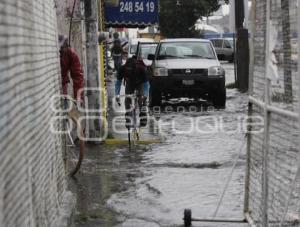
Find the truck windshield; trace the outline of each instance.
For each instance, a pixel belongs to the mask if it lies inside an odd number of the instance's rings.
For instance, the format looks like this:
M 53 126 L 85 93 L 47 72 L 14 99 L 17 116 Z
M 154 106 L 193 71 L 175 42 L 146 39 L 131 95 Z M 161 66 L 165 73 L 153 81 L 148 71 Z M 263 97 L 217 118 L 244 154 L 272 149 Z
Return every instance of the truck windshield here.
M 159 53 L 157 58 L 160 59 L 170 59 L 187 58 L 212 59 L 216 59 L 215 53 L 214 53 L 212 45 L 208 42 L 195 41 L 193 42 L 178 42 L 162 43 L 160 47 Z

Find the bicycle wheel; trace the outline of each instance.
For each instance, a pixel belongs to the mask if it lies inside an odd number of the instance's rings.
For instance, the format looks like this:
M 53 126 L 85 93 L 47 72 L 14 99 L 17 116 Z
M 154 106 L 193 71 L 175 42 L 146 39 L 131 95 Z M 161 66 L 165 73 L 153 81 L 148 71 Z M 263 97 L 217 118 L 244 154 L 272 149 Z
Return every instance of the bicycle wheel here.
M 132 132 L 132 134 L 134 145 L 138 145 L 137 144 L 140 138 L 139 137 L 139 133 L 137 129 L 135 127 Z
M 73 132 L 68 131 L 70 140 L 73 145 L 74 146 L 69 146 L 67 147 L 66 160 L 66 167 L 67 171 L 70 176 L 74 176 L 79 170 L 83 159 L 84 158 L 85 148 L 85 142 L 81 139 L 84 138 L 84 134 L 83 129 L 79 121 L 79 115 L 77 111 L 76 110 L 72 110 L 68 113 L 68 117 L 71 123 L 72 121 L 75 127 L 72 131 Z M 74 134 L 78 135 L 78 139 L 79 143 L 77 148 L 74 143 L 72 134 Z M 71 130 L 71 128 L 70 128 L 66 130 Z
M 134 107 L 132 111 L 133 122 L 132 135 L 132 139 L 134 143 L 134 145 L 138 145 L 137 144 L 139 140 L 138 124 L 137 117 L 138 100 L 137 96 L 136 95 L 134 102 Z

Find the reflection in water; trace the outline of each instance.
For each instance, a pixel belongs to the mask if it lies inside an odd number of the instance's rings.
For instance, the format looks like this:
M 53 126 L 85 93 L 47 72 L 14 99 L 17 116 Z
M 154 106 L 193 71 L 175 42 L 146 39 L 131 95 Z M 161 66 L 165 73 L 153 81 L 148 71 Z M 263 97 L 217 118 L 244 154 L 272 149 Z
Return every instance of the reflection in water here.
M 138 146 L 130 152 L 128 148 L 118 147 L 117 146 L 113 147 L 105 146 L 107 147 L 89 146 L 87 155 L 84 161 L 80 174 L 75 178 L 70 178 L 69 183 L 70 189 L 77 195 L 77 204 L 75 218 L 75 226 L 114 226 L 124 221 L 125 217 L 123 217 L 114 210 L 107 207 L 106 201 L 115 193 L 121 193 L 127 190 L 134 185 L 135 179 L 144 175 L 137 168 L 143 161 L 142 154 L 147 150 L 143 147 Z

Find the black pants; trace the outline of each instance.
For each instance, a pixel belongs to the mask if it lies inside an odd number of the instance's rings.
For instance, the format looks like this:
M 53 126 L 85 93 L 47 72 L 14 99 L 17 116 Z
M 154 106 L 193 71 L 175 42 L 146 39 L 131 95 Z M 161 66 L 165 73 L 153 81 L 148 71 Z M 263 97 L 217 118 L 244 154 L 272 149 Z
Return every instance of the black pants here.
M 120 55 L 115 55 L 117 56 L 113 56 L 114 63 L 114 67 L 116 71 L 120 71 L 119 70 L 122 65 L 122 56 Z

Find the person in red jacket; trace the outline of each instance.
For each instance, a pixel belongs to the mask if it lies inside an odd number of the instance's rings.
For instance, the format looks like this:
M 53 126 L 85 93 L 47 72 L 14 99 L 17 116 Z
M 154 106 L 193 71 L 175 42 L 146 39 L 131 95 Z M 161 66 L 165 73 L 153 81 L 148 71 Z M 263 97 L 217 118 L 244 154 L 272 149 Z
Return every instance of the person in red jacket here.
M 78 54 L 76 53 L 74 49 L 70 48 L 68 44 L 68 40 L 67 36 L 59 35 L 60 57 L 61 72 L 62 80 L 62 91 L 64 95 L 68 95 L 68 84 L 70 81 L 69 74 L 71 78 L 73 83 L 73 90 L 74 98 L 82 103 L 83 101 L 84 76 L 81 64 L 79 58 Z

